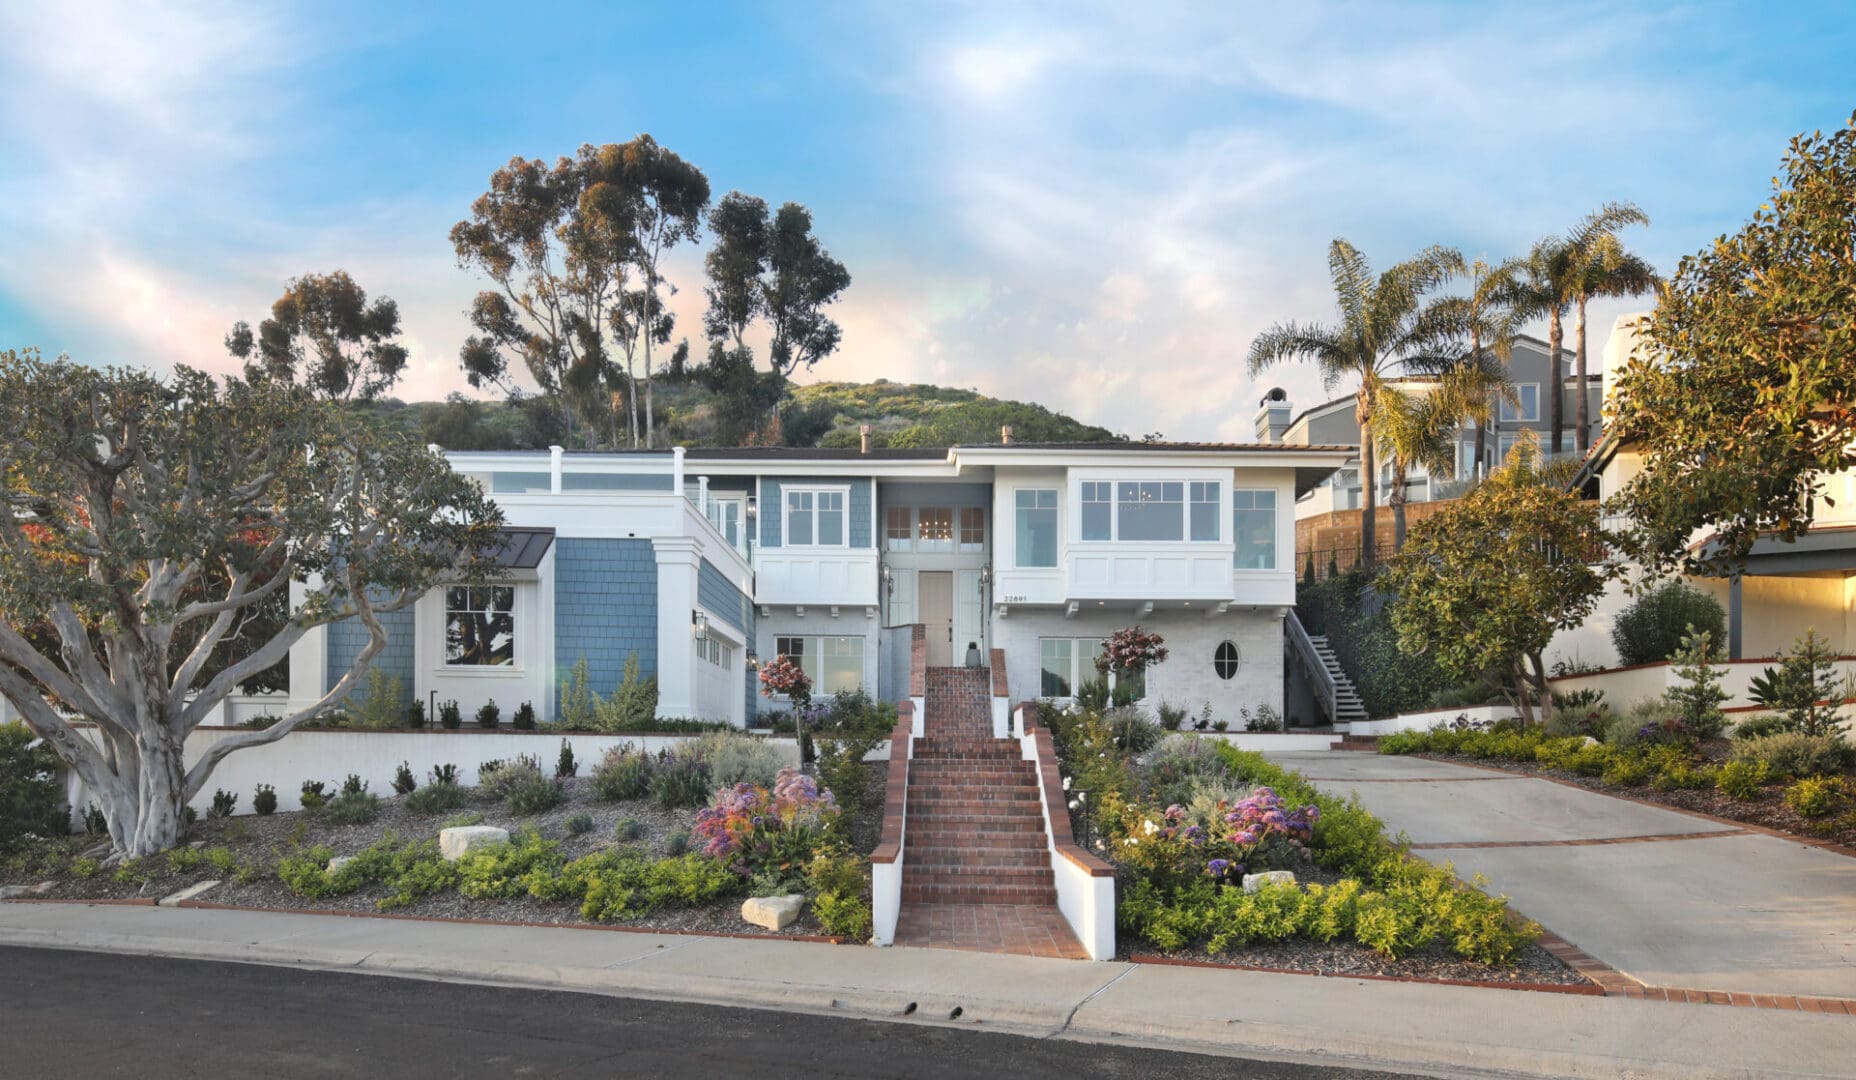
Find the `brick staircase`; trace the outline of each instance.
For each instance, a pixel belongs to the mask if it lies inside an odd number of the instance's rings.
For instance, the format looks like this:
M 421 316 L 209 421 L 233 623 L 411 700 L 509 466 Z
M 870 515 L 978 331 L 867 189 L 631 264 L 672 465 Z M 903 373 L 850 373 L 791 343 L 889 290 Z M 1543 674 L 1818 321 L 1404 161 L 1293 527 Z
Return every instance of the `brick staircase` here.
M 932 668 L 925 673 L 924 736 L 916 740 L 909 768 L 901 908 L 895 943 L 1083 958 L 1084 954 L 1058 909 L 1033 763 L 1022 760 L 1015 740 L 993 738 L 990 719 L 991 673 L 988 669 Z

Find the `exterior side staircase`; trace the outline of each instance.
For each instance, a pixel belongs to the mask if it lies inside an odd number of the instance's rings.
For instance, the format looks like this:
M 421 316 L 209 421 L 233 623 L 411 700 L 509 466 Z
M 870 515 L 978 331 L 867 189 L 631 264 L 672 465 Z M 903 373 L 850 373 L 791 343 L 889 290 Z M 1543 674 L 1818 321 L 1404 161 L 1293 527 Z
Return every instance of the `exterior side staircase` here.
M 1335 725 L 1367 720 L 1368 716 L 1356 688 L 1340 664 L 1326 636 L 1310 636 L 1309 640 L 1334 687 L 1334 713 L 1329 719 Z

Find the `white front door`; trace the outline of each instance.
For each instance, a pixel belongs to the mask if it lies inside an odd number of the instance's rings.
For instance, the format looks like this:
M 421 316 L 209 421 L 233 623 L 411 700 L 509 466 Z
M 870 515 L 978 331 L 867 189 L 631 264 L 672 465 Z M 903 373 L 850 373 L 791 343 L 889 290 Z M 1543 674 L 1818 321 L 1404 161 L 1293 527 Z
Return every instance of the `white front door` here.
M 954 574 L 950 571 L 922 571 L 917 574 L 919 619 L 925 627 L 928 667 L 945 667 L 954 665 Z

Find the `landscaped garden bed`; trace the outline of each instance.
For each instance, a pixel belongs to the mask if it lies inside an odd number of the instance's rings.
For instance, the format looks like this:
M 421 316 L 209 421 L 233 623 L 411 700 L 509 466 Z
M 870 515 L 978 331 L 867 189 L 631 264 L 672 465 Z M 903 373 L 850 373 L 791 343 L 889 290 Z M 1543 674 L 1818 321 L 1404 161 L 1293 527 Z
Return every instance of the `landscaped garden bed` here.
M 0 859 L 0 883 L 52 884 L 38 896 L 51 899 L 158 899 L 208 879 L 221 882 L 195 899 L 234 907 L 303 909 L 539 923 L 620 925 L 663 930 L 868 938 L 869 931 L 868 855 L 880 836 L 886 769 L 860 760 L 868 738 L 835 739 L 829 731 L 820 741 L 822 761 L 807 774 L 786 764 L 777 749 L 746 735 L 715 735 L 662 754 L 618 750 L 597 763 L 519 759 L 485 771 L 474 788 L 441 765 L 420 779 L 403 769 L 397 785 L 411 791 L 381 797 L 359 782 L 321 785 L 320 806 L 300 812 L 202 818 L 189 826 L 186 845 L 157 856 L 110 865 L 106 838 L 90 834 L 38 840 Z M 744 922 L 740 907 L 747 896 L 801 893 L 808 899 L 800 919 L 776 932 Z M 438 849 L 441 829 L 486 825 L 507 830 L 511 840 L 447 860 Z M 274 791 L 251 793 L 259 807 L 273 804 Z M 821 778 L 849 796 L 842 807 Z
M 1540 930 L 1452 872 L 1403 852 L 1385 836 L 1382 824 L 1356 801 L 1323 794 L 1296 773 L 1215 739 L 1166 731 L 1135 708 L 1065 709 L 1045 704 L 1040 712 L 1059 753 L 1076 836 L 1118 869 L 1117 917 L 1123 956 L 1321 973 L 1569 986 L 1590 985 L 1539 944 Z M 1291 871 L 1294 882 L 1254 877 L 1276 871 Z

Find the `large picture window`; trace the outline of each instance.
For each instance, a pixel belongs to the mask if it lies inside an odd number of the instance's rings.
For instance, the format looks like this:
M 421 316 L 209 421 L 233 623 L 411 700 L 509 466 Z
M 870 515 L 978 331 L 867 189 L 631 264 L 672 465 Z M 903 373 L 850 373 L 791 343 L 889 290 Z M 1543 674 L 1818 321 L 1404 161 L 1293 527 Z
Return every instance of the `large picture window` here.
M 467 667 L 488 667 L 511 666 L 515 663 L 514 620 L 514 588 L 510 586 L 450 586 L 445 590 L 445 662 L 448 666 Z
M 1117 539 L 1121 541 L 1173 542 L 1183 540 L 1184 484 L 1179 482 L 1125 481 L 1117 484 Z
M 847 545 L 845 494 L 840 490 L 816 489 L 787 489 L 785 493 L 786 507 L 786 542 L 793 546 L 814 546 L 843 547 Z
M 1016 566 L 1023 568 L 1047 568 L 1057 566 L 1057 491 L 1053 489 L 1020 489 L 1015 492 L 1016 510 Z
M 1504 399 L 1498 401 L 1498 417 L 1503 422 L 1537 422 L 1539 418 L 1539 385 L 1532 383 L 1514 384 L 1513 388 L 1519 404 L 1519 408 Z
M 1041 638 L 1040 643 L 1041 671 L 1040 696 L 1050 698 L 1073 698 L 1078 685 L 1098 677 L 1096 661 L 1103 651 L 1103 641 L 1098 638 Z
M 836 636 L 780 636 L 776 638 L 776 653 L 798 664 L 812 682 L 812 694 L 815 700 L 844 691 L 852 691 L 862 688 L 864 680 L 864 638 Z
M 1239 569 L 1276 569 L 1276 492 L 1272 490 L 1238 490 L 1233 492 L 1234 512 L 1234 566 Z

